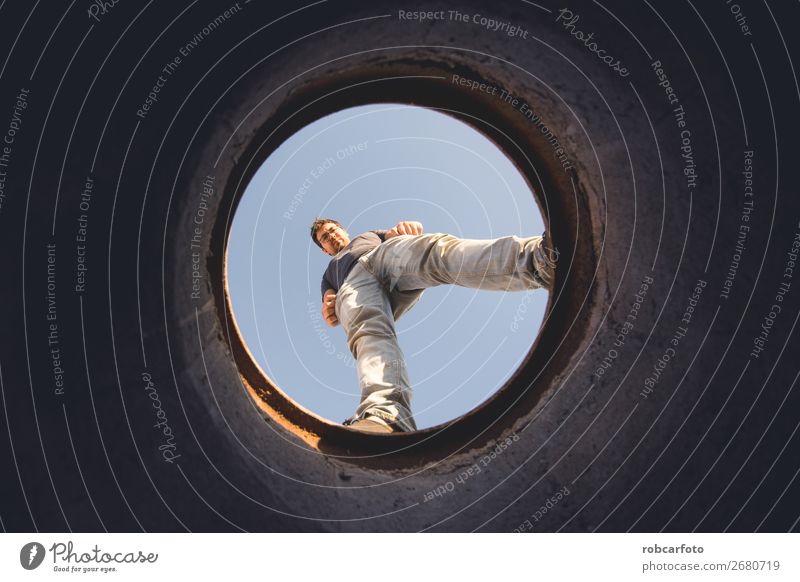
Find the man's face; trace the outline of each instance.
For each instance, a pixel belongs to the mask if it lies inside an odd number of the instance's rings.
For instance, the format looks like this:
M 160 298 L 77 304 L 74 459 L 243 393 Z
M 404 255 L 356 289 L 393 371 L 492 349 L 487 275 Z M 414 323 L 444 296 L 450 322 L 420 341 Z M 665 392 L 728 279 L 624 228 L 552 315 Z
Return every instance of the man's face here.
M 315 236 L 325 252 L 332 256 L 336 254 L 348 245 L 350 241 L 348 234 L 343 228 L 333 223 L 326 223 L 318 228 Z

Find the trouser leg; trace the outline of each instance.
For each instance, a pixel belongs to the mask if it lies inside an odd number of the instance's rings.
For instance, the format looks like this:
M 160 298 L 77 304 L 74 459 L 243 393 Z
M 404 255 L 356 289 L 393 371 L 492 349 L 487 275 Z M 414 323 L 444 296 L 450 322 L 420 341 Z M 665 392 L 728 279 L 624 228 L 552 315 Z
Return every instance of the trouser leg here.
M 398 236 L 384 243 L 362 259 L 363 264 L 390 292 L 396 290 L 403 292 L 446 284 L 489 290 L 518 291 L 552 286 L 553 271 L 554 265 L 545 252 L 542 237 L 523 238 L 512 236 L 486 240 L 462 239 L 443 233 Z
M 521 238 L 512 236 L 488 240 L 459 239 L 449 234 L 438 234 L 396 237 L 382 244 L 361 259 L 351 272 L 337 294 L 336 309 L 338 318 L 347 335 L 349 348 L 355 359 L 362 398 L 354 418 L 376 416 L 402 430 L 417 430 L 410 408 L 411 389 L 403 354 L 397 341 L 394 320 L 416 303 L 423 289 L 443 284 L 452 284 L 488 290 L 518 291 L 552 286 L 553 265 L 544 252 L 542 237 Z
M 361 402 L 356 411 L 355 417 L 376 416 L 403 431 L 416 430 L 416 425 L 410 411 L 411 389 L 403 354 L 398 343 L 389 295 L 372 274 L 365 270 L 360 264 L 356 264 L 337 294 L 336 305 L 337 316 L 347 336 L 348 345 L 355 360 L 361 394 Z

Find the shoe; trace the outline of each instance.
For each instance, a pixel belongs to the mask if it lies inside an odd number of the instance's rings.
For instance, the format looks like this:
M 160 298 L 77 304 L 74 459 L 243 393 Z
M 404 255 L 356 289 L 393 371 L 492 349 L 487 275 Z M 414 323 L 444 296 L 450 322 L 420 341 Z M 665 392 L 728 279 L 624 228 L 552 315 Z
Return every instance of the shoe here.
M 356 421 L 348 425 L 349 427 L 363 432 L 386 433 L 390 433 L 395 432 L 393 428 L 381 422 L 372 420 L 367 418 Z
M 558 250 L 553 245 L 549 234 L 546 230 L 542 236 L 541 245 L 533 251 L 535 256 L 531 258 L 534 273 L 534 277 L 540 282 L 541 286 L 551 290 L 555 275 L 555 269 L 559 254 Z M 536 269 L 537 262 L 542 267 L 540 271 Z
M 558 261 L 559 253 L 555 247 L 548 231 L 544 231 L 542 237 L 543 235 L 543 243 L 546 254 L 550 265 L 554 268 Z

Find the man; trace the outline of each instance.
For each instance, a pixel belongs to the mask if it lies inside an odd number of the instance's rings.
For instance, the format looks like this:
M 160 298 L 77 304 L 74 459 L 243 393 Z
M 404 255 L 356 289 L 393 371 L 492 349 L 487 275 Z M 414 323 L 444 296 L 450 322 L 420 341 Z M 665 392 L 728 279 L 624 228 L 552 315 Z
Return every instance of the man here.
M 351 239 L 340 223 L 332 219 L 319 218 L 311 225 L 311 238 L 327 254 L 333 257 L 322 279 L 322 315 L 329 327 L 341 324 L 346 333 L 349 347 L 355 359 L 361 392 L 361 402 L 354 416 L 344 422 L 352 428 L 370 432 L 391 432 L 417 430 L 410 408 L 411 389 L 403 354 L 398 344 L 394 322 L 418 301 L 424 289 L 442 284 L 455 284 L 466 287 L 504 291 L 519 291 L 538 288 L 552 288 L 557 253 L 546 240 L 548 236 L 524 238 L 512 236 L 489 240 L 460 239 L 445 233 L 423 234 L 423 226 L 420 222 L 402 221 L 389 230 L 369 231 Z

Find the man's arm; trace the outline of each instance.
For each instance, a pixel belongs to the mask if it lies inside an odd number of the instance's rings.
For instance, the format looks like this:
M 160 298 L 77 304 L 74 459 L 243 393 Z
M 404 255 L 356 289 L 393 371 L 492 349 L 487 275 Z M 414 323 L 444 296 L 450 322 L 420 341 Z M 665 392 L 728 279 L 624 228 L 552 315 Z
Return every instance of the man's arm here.
M 323 297 L 321 310 L 322 312 L 322 317 L 329 326 L 333 327 L 339 324 L 339 321 L 335 311 L 336 293 L 332 288 L 328 288 L 325 292 Z
M 325 273 L 321 282 L 322 304 L 321 309 L 322 317 L 329 326 L 333 327 L 339 323 L 335 313 L 335 306 L 336 294 Z
M 403 235 L 418 235 L 423 233 L 423 226 L 420 222 L 410 221 L 401 221 L 394 227 L 386 232 L 384 239 L 388 240 L 396 236 Z

